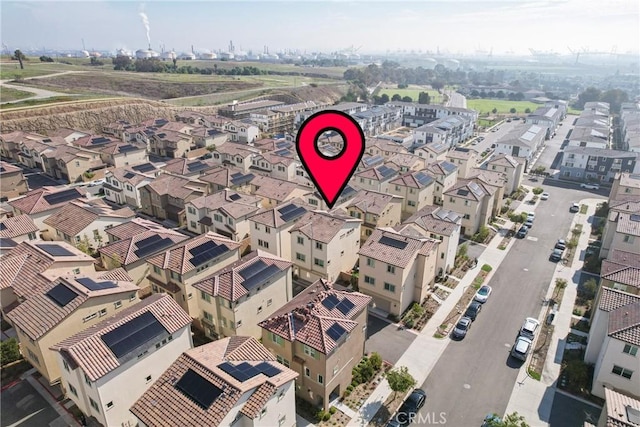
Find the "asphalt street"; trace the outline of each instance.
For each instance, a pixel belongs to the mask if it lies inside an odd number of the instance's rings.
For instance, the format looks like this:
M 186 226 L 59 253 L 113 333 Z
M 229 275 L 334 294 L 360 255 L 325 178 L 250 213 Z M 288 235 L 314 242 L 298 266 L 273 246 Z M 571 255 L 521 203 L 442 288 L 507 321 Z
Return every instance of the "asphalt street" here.
M 369 314 L 367 328 L 367 339 L 365 345 L 365 350 L 367 353 L 372 352 L 376 352 L 380 354 L 382 359 L 395 365 L 400 358 L 416 337 L 415 333 L 404 330 L 398 330 L 397 326 L 379 318 L 373 315 Z
M 60 418 L 58 414 L 27 381 L 22 381 L 1 392 L 1 402 L 2 406 L 0 426 L 4 427 L 33 426 L 47 426 L 51 425 L 62 426 Z
M 569 211 L 568 200 L 584 198 L 587 194 L 579 195 L 574 190 L 557 187 L 544 188 L 551 194 L 549 200 L 541 202 L 535 211 L 536 217 L 534 225 L 526 239 L 516 241 L 490 282 L 493 293 L 464 340 L 450 343 L 422 387 L 427 393 L 427 402 L 420 412 L 424 414 L 446 412 L 447 425 L 460 426 L 481 425 L 484 417 L 491 412 L 504 413 L 515 382 L 524 380 L 518 377 L 520 364 L 509 357 L 511 347 L 525 318 L 531 316 L 537 318 L 542 307 L 541 303 L 552 278 L 556 264 L 549 261 L 548 257 L 557 239 L 567 235 L 573 215 Z
M 491 147 L 492 144 L 496 143 L 497 140 L 503 137 L 516 127 L 516 125 L 520 125 L 524 123 L 520 120 L 514 120 L 510 122 L 505 121 L 497 126 L 497 130 L 494 132 L 492 131 L 479 133 L 478 136 L 484 137 L 485 139 L 475 145 L 470 145 L 466 148 L 470 148 L 480 153 Z
M 555 392 L 550 418 L 550 427 L 583 427 L 585 420 L 597 426 L 601 410 L 600 409 L 588 404 L 582 402 L 559 392 Z

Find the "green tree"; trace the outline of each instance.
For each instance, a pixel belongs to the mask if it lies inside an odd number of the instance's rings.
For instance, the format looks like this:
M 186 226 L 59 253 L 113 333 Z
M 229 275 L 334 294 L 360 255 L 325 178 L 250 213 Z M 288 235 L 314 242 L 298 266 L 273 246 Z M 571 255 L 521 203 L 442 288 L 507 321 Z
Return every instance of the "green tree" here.
M 590 300 L 594 299 L 598 289 L 598 285 L 595 279 L 591 278 L 585 282 L 582 286 L 578 287 L 578 296 L 585 300 Z
M 420 92 L 419 94 L 418 103 L 421 104 L 430 104 L 430 97 L 428 93 L 426 92 Z
M 468 248 L 468 244 L 467 243 L 463 243 L 465 244 L 460 245 L 457 252 L 457 257 L 461 258 L 465 258 L 467 255 Z
M 413 99 L 409 96 L 404 96 L 402 99 L 403 102 L 413 102 Z
M 81 241 L 76 244 L 77 249 L 91 256 L 93 252 L 93 247 L 92 249 L 91 244 L 87 235 L 85 234 L 81 240 Z
M 533 194 L 538 195 L 544 192 L 544 189 L 541 187 L 536 187 L 532 190 Z
M 401 95 L 397 94 L 394 94 L 391 99 L 393 101 L 401 101 L 402 99 Z
M 382 365 L 382 360 L 381 356 L 377 353 L 376 352 L 372 352 L 371 356 L 369 357 L 369 361 L 371 365 L 376 371 L 380 370 L 380 369 Z
M 114 58 L 113 57 L 112 62 L 114 66 L 114 70 L 126 70 L 132 67 L 133 63 L 130 57 L 126 56 L 118 56 Z
M 525 111 L 526 114 L 530 114 L 531 113 L 531 109 L 530 108 L 526 108 Z
M 600 101 L 601 99 L 602 92 L 598 89 L 594 87 L 590 87 L 578 95 L 578 101 L 574 104 L 575 108 L 582 110 L 587 102 L 593 102 Z
M 394 393 L 394 399 L 395 399 L 397 392 L 405 393 L 412 387 L 416 386 L 416 381 L 413 377 L 408 371 L 407 367 L 403 366 L 389 371 L 385 374 L 389 386 Z
M 486 421 L 486 427 L 529 427 L 524 418 L 524 417 L 516 412 L 514 412 L 511 414 L 505 415 L 505 417 L 501 419 L 498 415 L 494 413 L 492 418 Z
M 433 82 L 432 80 L 431 87 L 434 89 L 439 91 L 444 88 L 445 84 L 445 82 L 441 80 L 434 80 Z
M 516 108 L 511 107 L 513 108 L 510 109 L 510 113 L 515 114 L 517 112 Z
M 495 114 L 498 112 L 497 108 L 494 107 L 491 111 L 494 115 Z
M 26 56 L 22 53 L 20 49 L 16 49 L 14 52 L 14 55 L 12 59 L 18 60 L 20 65 L 20 69 L 24 69 L 23 61 L 26 60 Z
M 16 338 L 11 338 L 4 341 L 0 344 L 0 365 L 4 366 L 9 363 L 13 362 L 21 358 L 18 342 Z
M 382 94 L 380 97 L 381 104 L 386 104 L 390 100 L 388 95 L 386 94 Z
M 628 93 L 622 90 L 618 89 L 610 89 L 601 94 L 600 101 L 610 103 L 611 112 L 616 113 L 620 112 L 621 103 L 628 102 L 629 98 Z

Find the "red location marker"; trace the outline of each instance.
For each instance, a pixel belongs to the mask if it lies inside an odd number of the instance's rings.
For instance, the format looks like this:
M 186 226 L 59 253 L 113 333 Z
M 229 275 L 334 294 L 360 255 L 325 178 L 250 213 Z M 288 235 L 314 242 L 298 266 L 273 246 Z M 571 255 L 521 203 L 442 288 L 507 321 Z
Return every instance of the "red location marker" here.
M 334 206 L 335 202 L 346 186 L 349 180 L 355 171 L 365 151 L 365 136 L 357 122 L 349 115 L 340 111 L 326 110 L 312 115 L 303 123 L 297 135 L 296 148 L 300 159 L 302 163 L 322 197 L 330 209 Z M 317 143 L 319 137 L 326 131 L 335 131 L 343 138 L 343 148 L 336 156 L 330 157 L 320 152 Z

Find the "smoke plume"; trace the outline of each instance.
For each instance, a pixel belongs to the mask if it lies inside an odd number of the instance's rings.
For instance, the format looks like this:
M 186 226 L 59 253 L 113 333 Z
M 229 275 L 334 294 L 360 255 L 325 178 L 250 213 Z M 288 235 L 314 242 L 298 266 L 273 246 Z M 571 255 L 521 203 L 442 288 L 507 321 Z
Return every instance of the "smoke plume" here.
M 140 12 L 139 14 L 142 20 L 144 26 L 146 30 L 146 35 L 149 46 L 151 45 L 150 36 L 150 25 L 149 20 L 145 12 Z

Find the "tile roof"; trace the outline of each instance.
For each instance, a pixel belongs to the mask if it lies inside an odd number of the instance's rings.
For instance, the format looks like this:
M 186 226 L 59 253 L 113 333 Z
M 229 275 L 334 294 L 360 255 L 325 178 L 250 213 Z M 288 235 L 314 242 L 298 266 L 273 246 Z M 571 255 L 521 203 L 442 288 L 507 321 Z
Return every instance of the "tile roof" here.
M 251 182 L 254 177 L 253 175 L 245 174 L 240 168 L 220 166 L 218 168 L 207 171 L 203 176 L 197 177 L 200 181 L 219 185 L 219 186 L 232 188 L 236 185 L 235 182 L 234 176 L 239 176 L 235 174 L 239 174 L 242 176 L 247 176 L 248 180 L 246 181 L 243 180 L 243 184 Z
M 158 232 L 163 232 L 168 229 L 155 222 L 141 218 L 135 218 L 130 221 L 110 228 L 105 230 L 106 233 L 118 239 L 127 239 L 136 236 L 136 235 L 150 230 Z
M 125 293 L 137 292 L 139 288 L 134 284 L 130 282 L 115 281 L 116 287 L 98 290 L 90 290 L 76 280 L 84 276 L 82 276 L 62 276 L 39 288 L 37 293 L 32 295 L 7 314 L 12 323 L 25 331 L 28 336 L 35 340 L 47 333 L 88 300 L 95 297 Z M 72 300 L 62 307 L 45 294 L 58 285 L 62 285 L 75 292 L 76 296 Z
M 260 261 L 268 266 L 275 265 L 282 273 L 291 267 L 292 263 L 284 259 L 260 250 L 255 250 L 245 256 L 238 261 L 218 271 L 196 283 L 192 285 L 198 289 L 203 291 L 212 296 L 220 296 L 226 300 L 234 302 L 238 300 L 249 293 L 251 289 L 248 289 L 243 286 L 245 279 L 241 276 L 240 272 L 244 269 Z
M 135 187 L 144 182 L 149 182 L 156 178 L 152 175 L 147 175 L 132 169 L 128 166 L 117 168 L 112 168 L 108 170 L 105 174 L 105 176 L 111 176 L 117 181 L 121 183 L 127 183 Z
M 168 334 L 172 334 L 191 324 L 192 319 L 173 298 L 165 294 L 154 294 L 136 304 L 125 309 L 95 325 L 59 342 L 51 348 L 62 353 L 67 360 L 72 360 L 73 364 L 79 366 L 91 381 L 95 381 L 120 367 L 122 363 L 101 338 L 105 334 L 127 323 L 145 313 L 152 313 L 159 323 L 167 330 Z
M 381 182 L 385 182 L 395 177 L 398 173 L 398 169 L 385 165 L 379 165 L 362 171 L 355 174 L 358 178 L 364 178 L 376 180 Z
M 261 198 L 254 196 L 241 193 L 229 189 L 225 189 L 221 191 L 210 195 L 195 198 L 189 202 L 197 209 L 201 209 L 206 208 L 208 212 L 219 210 L 234 218 L 240 218 L 255 213 L 260 210 Z
M 158 236 L 163 239 L 168 239 L 172 242 L 170 246 L 184 241 L 189 239 L 189 237 L 176 231 L 169 229 L 159 230 L 157 229 L 144 231 L 133 236 L 106 245 L 99 248 L 100 254 L 110 257 L 115 258 L 120 262 L 122 266 L 127 266 L 155 254 L 160 250 L 167 250 L 167 245 L 161 245 L 159 249 L 148 252 L 141 258 L 135 253 L 139 250 L 138 243 L 154 236 Z
M 434 179 L 424 171 L 418 171 L 406 173 L 390 181 L 391 184 L 399 185 L 412 188 L 425 188 L 429 186 L 434 184 Z
M 55 187 L 43 187 L 39 189 L 31 191 L 21 198 L 10 201 L 9 203 L 13 208 L 18 209 L 23 213 L 28 214 L 34 214 L 50 210 L 64 206 L 69 200 L 52 205 L 49 204 L 45 198 L 46 196 L 69 190 L 71 189 L 65 187 L 61 188 Z M 76 199 L 81 199 L 84 195 L 80 188 L 74 187 L 78 194 L 77 195 Z
M 150 183 L 141 188 L 147 189 L 151 192 L 154 192 L 160 196 L 166 195 L 183 200 L 191 194 L 198 194 L 203 192 L 197 189 L 189 187 L 189 184 L 193 184 L 197 182 L 186 178 L 168 174 L 161 174 L 160 176 Z
M 453 211 L 447 210 L 441 207 L 429 205 L 424 207 L 404 221 L 403 225 L 414 224 L 420 227 L 426 231 L 449 236 L 455 232 L 455 230 L 460 228 L 462 217 L 461 215 Z M 402 227 L 402 225 L 397 227 Z
M 490 160 L 488 164 L 504 166 L 511 167 L 516 167 L 520 164 L 522 164 L 526 161 L 524 158 L 512 156 L 510 155 L 500 154 Z
M 156 255 L 150 257 L 147 261 L 151 264 L 163 269 L 167 269 L 183 274 L 192 270 L 198 267 L 191 262 L 195 256 L 190 253 L 190 249 L 197 247 L 209 241 L 211 241 L 219 245 L 224 245 L 231 251 L 235 251 L 240 247 L 240 243 L 236 242 L 225 237 L 212 232 L 208 232 L 183 242 L 176 246 Z
M 251 181 L 251 185 L 256 189 L 252 192 L 258 196 L 268 199 L 280 202 L 284 201 L 291 197 L 294 192 L 302 188 L 293 182 L 291 182 L 264 176 L 257 176 Z
M 482 198 L 486 196 L 487 192 L 485 188 L 472 180 L 459 179 L 456 184 L 449 189 L 444 194 L 448 196 L 458 197 L 469 200 L 478 201 L 482 200 Z
M 10 217 L 0 221 L 0 237 L 12 238 L 25 235 L 31 233 L 35 233 L 39 231 L 38 227 L 34 223 L 32 219 L 26 214 Z
M 600 300 L 597 308 L 606 312 L 610 312 L 624 306 L 640 301 L 640 295 L 634 295 L 618 290 L 602 286 Z
M 391 208 L 391 203 L 401 203 L 402 197 L 391 194 L 378 192 L 374 191 L 360 190 L 356 195 L 346 206 L 346 208 L 357 208 L 365 213 L 370 213 L 376 215 L 380 215 Z
M 218 165 L 211 160 L 205 160 L 181 158 L 178 158 L 167 161 L 165 165 L 161 169 L 167 172 L 182 176 L 197 175 L 201 174 L 202 172 L 216 168 Z
M 417 163 L 421 168 L 425 166 L 425 160 L 418 156 L 406 153 L 400 153 L 392 156 L 387 160 L 388 162 L 396 165 L 401 167 L 403 166 L 409 168 L 415 167 Z
M 640 188 L 640 174 L 636 174 L 624 172 L 625 173 L 620 173 L 618 177 L 620 186 L 636 188 Z
M 625 305 L 612 310 L 609 315 L 608 335 L 615 338 L 636 346 L 640 346 L 640 301 Z
M 456 165 L 450 162 L 446 161 L 440 161 L 433 163 L 429 164 L 424 168 L 428 173 L 436 178 L 439 176 L 448 176 L 453 173 L 454 173 L 459 169 Z
M 292 206 L 295 208 L 303 208 L 307 211 L 311 211 L 312 207 L 299 198 L 295 198 L 282 203 L 271 209 L 265 210 L 249 217 L 248 220 L 271 227 L 278 228 L 286 224 L 291 224 L 298 221 L 301 217 L 297 216 L 291 218 L 286 221 L 283 218 L 283 214 L 281 214 L 279 210 L 290 209 L 286 207 Z
M 21 168 L 8 162 L 0 161 L 0 176 L 7 174 L 18 172 L 22 173 L 23 171 Z
M 89 226 L 98 219 L 102 219 L 107 221 L 111 218 L 120 219 L 135 218 L 135 212 L 128 207 L 124 207 L 114 211 L 110 206 L 100 206 L 77 201 L 72 201 L 55 213 L 47 218 L 44 223 L 70 236 L 75 236 Z
M 616 228 L 616 232 L 636 236 L 640 236 L 640 214 L 632 214 L 624 212 L 619 212 L 618 219 Z
M 122 268 L 120 267 L 104 272 L 96 277 L 101 280 L 118 281 L 122 281 L 133 282 L 133 278 Z
M 190 426 L 203 425 L 215 427 L 219 425 L 232 408 L 242 405 L 241 412 L 251 418 L 258 415 L 277 387 L 281 387 L 297 378 L 298 373 L 279 364 L 271 353 L 254 338 L 234 336 L 215 341 L 189 350 L 182 354 L 138 400 L 129 410 L 146 425 L 161 426 Z M 174 384 L 189 370 L 200 376 L 209 383 L 224 391 L 207 408 L 203 408 L 177 389 Z M 225 362 L 233 363 L 244 362 L 254 366 L 263 362 L 277 368 L 280 372 L 272 377 L 259 374 L 243 382 L 237 380 L 218 367 Z M 244 403 L 240 400 L 249 391 L 251 395 Z
M 635 421 L 631 421 L 629 418 L 629 408 L 637 410 L 635 411 L 640 411 L 640 400 L 630 396 L 618 392 L 606 386 L 604 388 L 605 395 L 607 416 L 606 427 L 637 427 L 639 424 Z
M 328 244 L 345 226 L 349 222 L 356 222 L 361 223 L 361 220 L 342 215 L 335 213 L 330 213 L 322 211 L 312 211 L 307 213 L 297 221 L 295 225 L 291 228 L 290 232 L 298 231 L 311 239 Z
M 401 233 L 389 228 L 380 228 L 375 230 L 372 234 L 362 246 L 358 253 L 359 255 L 364 256 L 399 267 L 404 268 L 420 254 L 427 255 L 438 248 L 439 241 L 428 238 L 418 238 Z M 389 239 L 403 243 L 395 246 L 384 243 Z
M 636 254 L 615 249 L 609 251 L 609 257 L 602 262 L 601 271 L 601 278 L 615 282 L 635 287 L 640 289 L 640 254 Z
M 336 291 L 328 281 L 321 279 L 310 285 L 305 291 L 298 295 L 277 311 L 269 318 L 259 323 L 260 327 L 281 337 L 291 342 L 297 341 L 307 345 L 324 354 L 329 354 L 341 344 L 341 338 L 336 341 L 326 332 L 333 324 L 338 324 L 349 333 L 359 326 L 354 320 L 371 301 L 371 297 L 358 292 Z M 340 300 L 348 300 L 354 305 L 345 315 L 335 306 L 330 310 L 322 302 L 331 296 Z

